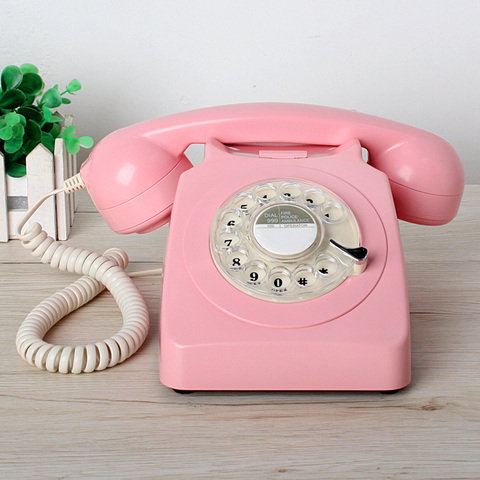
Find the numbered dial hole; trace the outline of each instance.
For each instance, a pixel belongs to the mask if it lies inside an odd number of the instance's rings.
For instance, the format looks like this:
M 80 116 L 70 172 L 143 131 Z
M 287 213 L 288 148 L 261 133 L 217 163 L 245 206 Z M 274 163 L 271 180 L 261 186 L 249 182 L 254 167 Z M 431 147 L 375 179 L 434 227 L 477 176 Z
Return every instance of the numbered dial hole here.
M 316 283 L 317 279 L 314 268 L 308 265 L 303 265 L 298 267 L 294 273 L 294 281 L 296 286 L 301 289 L 305 289 L 314 287 L 315 283 Z
M 240 244 L 241 239 L 240 234 L 235 233 L 228 230 L 225 230 L 219 234 L 217 241 L 217 246 L 222 250 L 227 250 L 235 247 Z
M 253 285 L 259 285 L 263 283 L 266 278 L 267 274 L 267 267 L 265 263 L 258 261 L 252 262 L 246 265 L 244 274 L 246 283 Z
M 243 265 L 247 263 L 248 259 L 248 253 L 244 248 L 240 248 L 234 250 L 226 255 L 225 262 L 229 269 L 233 271 L 238 271 L 242 269 Z
M 275 186 L 271 184 L 265 184 L 257 187 L 255 191 L 256 196 L 259 202 L 264 203 L 271 201 L 277 197 L 278 193 L 278 192 Z
M 237 198 L 234 203 L 235 207 L 243 213 L 249 213 L 254 210 L 257 205 L 257 204 L 252 194 L 242 194 L 237 197 Z
M 298 183 L 286 183 L 281 186 L 280 192 L 283 199 L 288 200 L 293 200 L 297 199 L 301 196 L 302 192 L 300 185 L 296 184 Z
M 270 288 L 272 292 L 277 293 L 282 293 L 287 291 L 291 283 L 291 275 L 288 269 L 282 267 L 278 267 L 273 269 L 268 279 L 268 283 Z
M 313 208 L 321 206 L 326 201 L 326 197 L 325 193 L 319 190 L 315 189 L 311 189 L 306 192 L 304 196 L 305 202 L 308 206 Z
M 345 210 L 343 206 L 338 203 L 333 202 L 329 202 L 323 206 L 322 211 L 323 220 L 328 223 L 338 223 L 344 220 L 345 216 Z
M 327 279 L 336 275 L 339 268 L 339 264 L 337 260 L 333 257 L 329 255 L 320 255 L 317 259 L 315 266 L 316 269 L 321 278 Z
M 240 211 L 231 210 L 230 211 L 226 211 L 220 218 L 220 222 L 223 226 L 231 228 L 235 228 L 241 226 L 243 220 Z

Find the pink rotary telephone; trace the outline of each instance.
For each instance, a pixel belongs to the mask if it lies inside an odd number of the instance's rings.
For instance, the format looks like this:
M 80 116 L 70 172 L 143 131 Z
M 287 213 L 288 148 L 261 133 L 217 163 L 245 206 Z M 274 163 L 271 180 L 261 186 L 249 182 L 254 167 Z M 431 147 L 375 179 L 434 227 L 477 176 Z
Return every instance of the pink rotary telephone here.
M 412 127 L 355 112 L 311 105 L 263 103 L 208 108 L 159 118 L 116 131 L 100 142 L 81 169 L 81 176 L 97 208 L 112 229 L 118 233 L 147 232 L 171 221 L 165 263 L 160 325 L 160 381 L 178 391 L 215 390 L 397 390 L 410 383 L 410 325 L 405 271 L 397 218 L 424 225 L 441 225 L 455 218 L 464 187 L 464 170 L 454 149 L 439 137 Z M 206 143 L 205 160 L 194 169 L 184 153 L 190 144 Z M 91 347 L 89 372 L 95 369 L 95 347 Z M 369 151 L 369 162 L 362 161 L 362 146 Z M 83 369 L 80 350 L 76 370 Z M 49 361 L 54 371 L 57 359 Z
M 261 103 L 214 107 L 168 116 L 116 131 L 99 143 L 80 173 L 97 208 L 112 229 L 119 233 L 147 232 L 171 221 L 165 264 L 160 326 L 160 379 L 165 385 L 181 391 L 204 390 L 396 390 L 410 383 L 410 336 L 408 300 L 404 264 L 397 218 L 427 226 L 448 223 L 457 213 L 464 186 L 463 166 L 452 147 L 437 136 L 408 126 L 350 111 L 310 105 Z M 194 169 L 183 153 L 192 143 L 206 143 L 205 160 Z M 362 161 L 361 146 L 369 150 L 370 163 Z

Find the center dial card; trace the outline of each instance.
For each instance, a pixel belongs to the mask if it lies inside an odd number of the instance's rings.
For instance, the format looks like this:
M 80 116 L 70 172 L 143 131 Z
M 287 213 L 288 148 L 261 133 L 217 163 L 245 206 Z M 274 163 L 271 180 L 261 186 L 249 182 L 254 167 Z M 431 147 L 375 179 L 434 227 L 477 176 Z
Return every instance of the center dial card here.
M 321 224 L 316 219 L 307 209 L 292 203 L 275 204 L 259 210 L 252 220 L 251 236 L 258 246 L 274 256 L 294 256 L 302 253 L 311 247 L 321 239 Z

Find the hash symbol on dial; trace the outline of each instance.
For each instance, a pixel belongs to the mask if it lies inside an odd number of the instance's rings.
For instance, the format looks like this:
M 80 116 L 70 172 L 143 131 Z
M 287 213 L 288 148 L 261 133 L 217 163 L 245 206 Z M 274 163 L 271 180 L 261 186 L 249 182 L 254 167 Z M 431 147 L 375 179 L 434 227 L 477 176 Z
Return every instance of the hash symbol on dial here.
M 303 278 L 299 278 L 297 282 L 299 282 L 297 283 L 303 286 L 306 286 L 308 284 L 308 280 L 306 278 L 302 277 Z

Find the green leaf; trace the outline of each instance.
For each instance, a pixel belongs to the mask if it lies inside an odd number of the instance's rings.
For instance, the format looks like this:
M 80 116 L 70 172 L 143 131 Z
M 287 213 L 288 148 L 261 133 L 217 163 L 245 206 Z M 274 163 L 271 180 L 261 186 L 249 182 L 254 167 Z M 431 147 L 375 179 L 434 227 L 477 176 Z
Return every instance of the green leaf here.
M 17 124 L 12 127 L 12 132 L 13 138 L 18 139 L 22 139 L 24 135 L 25 131 L 25 129 L 22 124 Z
M 41 99 L 40 104 L 49 108 L 55 108 L 59 107 L 62 103 L 62 98 L 60 94 L 57 89 L 55 87 L 51 88 L 45 92 Z
M 80 90 L 81 89 L 81 85 L 79 81 L 76 79 L 74 79 L 70 81 L 66 88 L 68 93 L 72 94 Z
M 67 98 L 63 97 L 62 98 L 62 103 L 65 104 L 71 104 L 71 100 Z
M 16 107 L 22 106 L 26 98 L 24 93 L 17 89 L 10 89 L 4 93 L 0 98 L 0 108 L 13 109 L 18 108 Z
M 21 69 L 16 66 L 12 65 L 4 68 L 1 75 L 1 85 L 3 92 L 14 88 L 21 83 L 23 76 Z
M 20 66 L 21 71 L 25 74 L 28 73 L 33 73 L 38 74 L 39 72 L 38 68 L 34 65 L 29 63 L 25 63 Z
M 13 138 L 9 138 L 11 139 L 5 141 L 4 145 L 4 149 L 6 153 L 14 153 L 18 151 L 22 147 L 23 143 L 22 139 Z
M 52 113 L 47 107 L 43 106 L 42 109 L 44 116 L 45 123 L 46 122 L 50 122 L 51 116 L 52 118 Z
M 24 156 L 23 152 L 23 148 L 17 152 L 10 154 L 5 153 L 4 155 L 5 163 L 12 162 L 17 162 L 21 164 L 25 164 L 26 162 L 26 156 Z
M 60 116 L 55 114 L 53 114 L 50 119 L 49 121 L 52 123 L 62 123 L 64 120 L 65 119 Z
M 71 154 L 77 154 L 80 149 L 79 140 L 76 138 L 66 138 L 65 141 L 65 146 L 67 151 Z
M 44 132 L 50 132 L 55 124 L 51 122 L 46 122 L 41 126 L 41 130 Z
M 5 115 L 5 120 L 6 124 L 12 126 L 17 124 L 20 123 L 20 115 L 14 112 L 10 112 Z
M 59 123 L 56 123 L 52 124 L 52 129 L 51 127 L 50 133 L 54 138 L 58 138 L 61 132 L 61 127 Z
M 3 140 L 7 141 L 12 138 L 13 133 L 12 131 L 12 127 L 8 125 L 1 129 L 0 130 L 0 139 Z
M 25 107 L 21 107 L 16 110 L 18 114 L 22 115 L 28 120 L 32 120 L 37 123 L 40 124 L 44 121 L 44 116 L 41 110 L 36 106 L 27 106 Z M 47 108 L 48 112 L 51 112 L 48 110 Z
M 25 176 L 26 172 L 26 166 L 22 164 L 15 162 L 8 162 L 7 160 L 6 165 L 6 172 L 9 176 L 14 177 L 16 178 Z
M 61 134 L 60 137 L 65 139 L 74 138 L 76 141 L 75 132 L 75 125 L 70 125 L 70 126 L 64 129 Z
M 26 98 L 24 102 L 23 101 L 23 106 L 31 106 L 38 95 L 26 95 Z
M 28 139 L 38 143 L 40 142 L 42 135 L 42 133 L 39 125 L 34 121 L 30 119 L 29 119 L 26 126 L 25 131 L 25 135 Z
M 79 141 L 79 145 L 82 147 L 86 148 L 90 148 L 92 147 L 94 142 L 92 138 L 88 136 L 83 136 L 78 139 Z
M 23 155 L 27 156 L 40 142 L 39 140 L 36 141 L 30 140 L 26 137 L 24 137 L 24 142 L 22 150 Z
M 22 91 L 28 95 L 39 95 L 42 91 L 44 87 L 44 83 L 42 79 L 38 74 L 34 73 L 24 73 L 22 81 L 18 87 L 18 89 Z
M 53 153 L 54 151 L 54 139 L 52 135 L 50 133 L 42 132 L 41 139 L 41 143 L 48 149 Z

